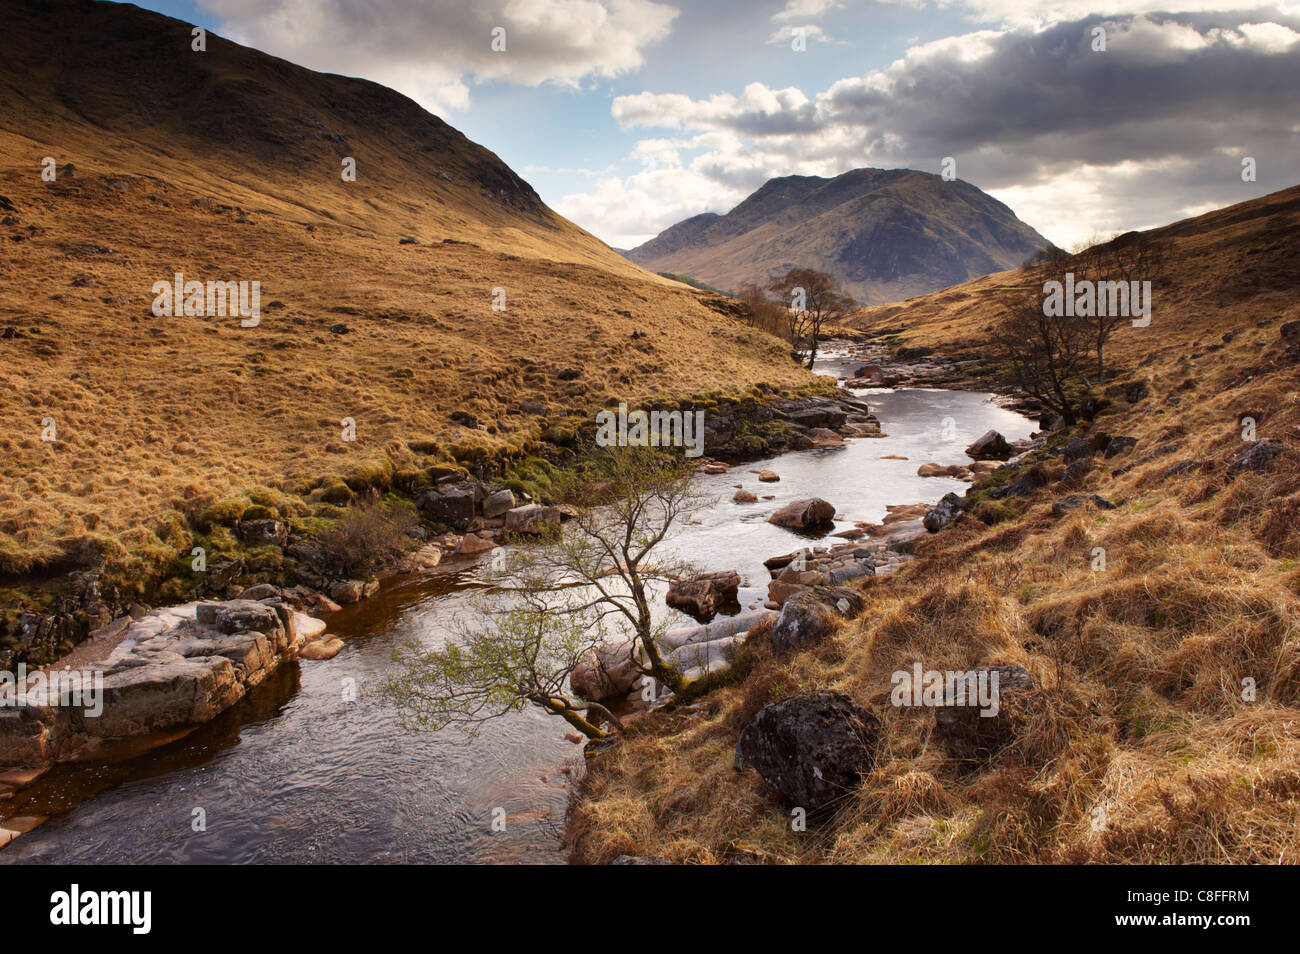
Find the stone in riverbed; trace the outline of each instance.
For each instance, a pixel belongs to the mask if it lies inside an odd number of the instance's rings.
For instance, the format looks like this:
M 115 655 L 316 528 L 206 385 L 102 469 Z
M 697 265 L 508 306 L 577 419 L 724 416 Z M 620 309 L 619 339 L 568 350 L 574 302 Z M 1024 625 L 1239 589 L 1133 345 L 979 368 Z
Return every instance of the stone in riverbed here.
M 702 574 L 691 580 L 685 581 L 675 580 L 670 585 L 665 599 L 669 606 L 696 617 L 708 617 L 714 615 L 720 606 L 735 601 L 740 583 L 739 574 L 734 570 Z
M 965 454 L 977 460 L 993 459 L 1000 460 L 1005 460 L 1012 456 L 1013 450 L 1002 435 L 995 430 L 990 430 L 966 448 Z
M 740 503 L 752 503 L 758 500 L 757 496 L 751 492 L 740 488 L 732 497 L 733 502 Z
M 502 489 L 492 494 L 484 501 L 482 509 L 484 517 L 490 519 L 502 516 L 518 504 L 512 491 L 508 489 Z
M 544 535 L 558 531 L 561 519 L 559 508 L 534 503 L 511 509 L 505 515 L 505 531 L 509 533 Z
M 299 658 L 318 661 L 331 659 L 345 647 L 343 641 L 336 637 L 326 637 L 307 642 L 299 651 Z
M 844 694 L 820 691 L 807 693 L 764 707 L 741 732 L 735 755 L 735 768 L 751 767 L 790 804 L 816 813 L 853 794 L 874 764 L 882 727 L 877 719 Z
M 823 529 L 828 529 L 832 526 L 835 513 L 835 507 L 821 498 L 806 498 L 793 501 L 775 512 L 766 522 L 798 531 L 811 532 Z

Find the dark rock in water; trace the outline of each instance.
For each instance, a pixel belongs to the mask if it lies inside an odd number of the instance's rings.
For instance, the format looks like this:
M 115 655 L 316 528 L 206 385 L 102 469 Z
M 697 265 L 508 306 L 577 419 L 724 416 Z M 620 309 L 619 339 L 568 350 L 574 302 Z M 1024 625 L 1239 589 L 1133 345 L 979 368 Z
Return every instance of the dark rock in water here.
M 1079 507 L 1090 503 L 1099 509 L 1108 510 L 1115 509 L 1116 505 L 1098 495 L 1073 495 L 1059 499 L 1053 503 L 1052 508 L 1053 515 L 1059 517 Z
M 1114 457 L 1126 450 L 1136 446 L 1137 442 L 1136 438 L 1129 436 L 1116 436 L 1111 438 L 1104 451 L 1104 457 L 1109 459 Z
M 966 678 L 951 692 L 945 688 L 945 704 L 935 711 L 935 733 L 955 757 L 966 760 L 986 758 L 1015 738 L 1026 717 L 1026 697 L 1033 687 L 1033 677 L 1022 667 L 1010 665 L 977 668 L 966 674 Z M 983 684 L 994 703 L 986 707 L 981 702 L 979 689 Z
M 1012 456 L 1013 450 L 1003 436 L 995 430 L 990 430 L 965 449 L 966 454 L 976 460 L 1005 460 Z
M 794 530 L 808 532 L 831 528 L 836 510 L 833 505 L 819 498 L 806 498 L 791 502 L 769 517 L 767 522 Z
M 807 693 L 764 707 L 742 731 L 736 748 L 735 767 L 753 766 L 761 777 L 792 805 L 814 813 L 852 795 L 874 763 L 882 728 L 879 721 L 845 694 L 819 691 Z
M 780 614 L 769 632 L 769 640 L 772 650 L 778 654 L 788 653 L 819 642 L 832 632 L 837 618 L 852 618 L 861 612 L 865 605 L 861 595 L 850 590 L 828 587 L 817 587 L 793 594 L 784 602 Z
M 1269 463 L 1282 453 L 1282 446 L 1279 441 L 1272 439 L 1260 439 L 1252 442 L 1248 448 L 1228 467 L 1229 474 L 1235 475 L 1246 471 L 1259 472 L 1265 469 Z
M 679 580 L 671 582 L 665 599 L 669 606 L 687 613 L 697 618 L 712 617 L 719 607 L 729 602 L 735 602 L 740 582 L 740 576 L 734 569 L 700 575 L 692 580 Z
M 933 533 L 938 531 L 949 524 L 961 514 L 962 510 L 961 499 L 954 493 L 948 493 L 935 506 L 927 510 L 921 523 L 927 531 Z

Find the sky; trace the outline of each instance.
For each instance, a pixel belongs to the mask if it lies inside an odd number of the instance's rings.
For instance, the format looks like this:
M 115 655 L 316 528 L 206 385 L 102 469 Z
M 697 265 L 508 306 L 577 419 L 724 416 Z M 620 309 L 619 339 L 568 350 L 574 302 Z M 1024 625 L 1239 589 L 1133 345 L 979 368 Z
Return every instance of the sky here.
M 1300 1 L 1216 0 L 1044 0 L 675 0 L 138 0 L 145 6 L 313 69 L 364 77 L 397 89 L 495 153 L 532 184 L 547 204 L 616 248 L 632 248 L 684 218 L 706 211 L 725 213 L 770 178 L 787 175 L 833 176 L 857 167 L 908 168 L 937 173 L 951 157 L 956 175 L 993 195 L 1054 243 L 1069 248 L 1103 234 L 1153 227 L 1300 183 Z

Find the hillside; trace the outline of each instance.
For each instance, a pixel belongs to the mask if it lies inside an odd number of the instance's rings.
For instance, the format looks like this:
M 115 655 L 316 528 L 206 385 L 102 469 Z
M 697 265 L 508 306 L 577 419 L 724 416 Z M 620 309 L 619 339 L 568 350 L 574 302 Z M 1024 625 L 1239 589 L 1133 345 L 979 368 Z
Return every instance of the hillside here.
M 265 499 L 303 494 L 343 474 L 359 486 L 378 475 L 529 449 L 543 432 L 610 402 L 689 397 L 723 381 L 736 390 L 801 388 L 811 381 L 778 343 L 707 305 L 712 298 L 638 268 L 550 209 L 497 157 L 397 93 L 366 81 L 312 72 L 208 34 L 206 52 L 192 51 L 190 25 L 127 5 L 62 0 L 8 4 L 0 37 L 0 345 L 0 582 L 5 610 L 23 606 L 30 586 L 57 575 L 135 553 L 166 561 L 188 550 L 192 515 L 206 504 L 253 490 Z M 155 317 L 153 285 L 179 271 L 188 281 L 260 281 L 262 314 L 255 328 L 231 317 Z M 58 164 L 55 182 L 40 177 L 47 155 Z M 356 159 L 356 181 L 340 177 L 345 157 Z M 343 418 L 355 421 L 355 442 L 343 439 Z
M 1050 244 L 1004 205 L 968 183 L 910 170 L 863 169 L 829 179 L 812 176 L 788 176 L 771 180 L 725 215 L 705 213 L 686 219 L 628 253 L 629 259 L 657 272 L 679 273 L 733 291 L 746 282 L 764 283 L 794 267 L 811 267 L 833 274 L 846 292 L 865 305 L 897 301 L 1017 265 L 1037 250 Z
M 1121 329 L 1112 350 L 1122 375 L 1095 421 L 1055 434 L 1026 460 L 976 483 L 955 523 L 916 542 L 914 560 L 893 576 L 865 581 L 865 609 L 816 646 L 782 656 L 752 637 L 738 666 L 743 678 L 687 712 L 663 712 L 636 723 L 623 743 L 595 760 L 570 830 L 576 860 L 602 863 L 621 853 L 695 862 L 1294 864 L 1299 862 L 1300 643 L 1300 186 L 1155 230 L 1175 243 L 1167 278 L 1157 286 L 1150 327 Z M 874 765 L 831 815 L 792 832 L 790 808 L 753 773 L 732 767 L 739 733 L 763 706 L 815 690 L 837 690 L 880 720 L 882 741 Z M 930 708 L 891 706 L 892 677 L 917 662 L 940 671 L 1002 665 L 1023 666 L 1032 681 L 991 752 L 964 759 L 953 754 Z M 1028 278 L 1008 271 L 894 306 L 867 309 L 858 322 L 899 346 L 928 347 L 969 358 L 988 358 L 998 291 Z M 1063 450 L 1074 440 L 1070 453 L 1091 463 L 1067 476 Z

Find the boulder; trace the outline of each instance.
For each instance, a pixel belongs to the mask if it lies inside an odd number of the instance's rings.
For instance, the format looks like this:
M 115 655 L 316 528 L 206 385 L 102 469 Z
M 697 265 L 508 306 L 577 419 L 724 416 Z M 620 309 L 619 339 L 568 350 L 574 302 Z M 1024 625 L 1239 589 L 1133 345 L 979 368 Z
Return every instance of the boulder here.
M 299 658 L 318 661 L 331 659 L 339 653 L 344 647 L 343 641 L 336 637 L 324 637 L 307 642 L 299 651 Z
M 736 491 L 732 498 L 733 502 L 740 503 L 752 503 L 757 501 L 757 496 L 751 492 L 743 489 Z
M 962 513 L 961 499 L 954 493 L 948 493 L 935 506 L 927 509 L 922 521 L 924 528 L 931 533 L 937 532 L 955 520 Z
M 990 430 L 966 448 L 965 453 L 976 460 L 1005 460 L 1012 456 L 1013 450 L 1003 436 L 995 430 Z
M 378 590 L 378 581 L 353 580 L 337 581 L 330 586 L 329 596 L 337 603 L 343 605 L 355 603 L 372 595 Z
M 1129 449 L 1133 448 L 1137 443 L 1137 439 L 1130 436 L 1114 436 L 1110 440 L 1104 450 L 1104 457 L 1108 459 L 1112 458 Z
M 759 470 L 754 472 L 760 482 L 779 482 L 780 478 L 774 471 L 768 470 Z
M 1228 473 L 1234 475 L 1248 471 L 1259 472 L 1265 469 L 1270 462 L 1282 453 L 1282 446 L 1279 441 L 1272 439 L 1262 439 L 1251 442 L 1248 448 L 1235 460 L 1228 466 Z
M 834 506 L 819 498 L 806 498 L 791 502 L 774 513 L 767 522 L 797 531 L 810 532 L 829 528 L 833 526 L 833 519 L 836 512 Z
M 533 503 L 511 509 L 505 515 L 505 531 L 511 533 L 543 535 L 558 531 L 561 519 L 561 514 L 558 508 Z
M 739 574 L 734 570 L 703 574 L 692 580 L 675 580 L 670 584 L 666 597 L 667 605 L 698 618 L 714 616 L 720 606 L 736 600 L 740 579 Z
M 1091 457 L 1095 450 L 1092 442 L 1087 438 L 1080 436 L 1076 436 L 1069 441 L 1063 451 L 1063 457 L 1068 462 Z
M 501 517 L 516 506 L 517 502 L 513 492 L 508 489 L 503 489 L 490 494 L 484 502 L 482 508 L 482 515 L 486 518 L 490 519 Z
M 467 555 L 473 555 L 488 551 L 496 548 L 496 544 L 492 540 L 483 538 L 473 533 L 466 533 L 461 539 L 456 549 L 456 554 Z
M 637 662 L 632 655 L 632 643 L 626 642 L 615 646 L 602 648 L 591 658 L 580 663 L 571 671 L 570 684 L 574 692 L 587 700 L 598 701 L 626 695 L 637 686 L 641 678 Z
M 1013 665 L 978 667 L 968 673 L 965 686 L 952 693 L 946 688 L 943 705 L 935 710 L 935 728 L 937 736 L 955 757 L 966 761 L 986 758 L 1014 739 L 1026 716 L 1026 697 L 1033 687 L 1033 678 L 1024 668 Z M 984 708 L 979 705 L 977 687 L 981 679 L 989 680 L 987 684 L 996 703 L 996 711 L 988 715 L 992 707 Z M 960 698 L 964 690 L 965 699 Z
M 789 803 L 813 813 L 821 811 L 852 795 L 874 764 L 882 730 L 878 720 L 844 694 L 818 690 L 765 706 L 742 731 L 736 749 L 735 764 L 738 769 L 750 766 Z
M 241 541 L 250 546 L 269 545 L 283 546 L 287 542 L 288 536 L 288 525 L 282 521 L 274 519 L 241 520 L 237 526 L 237 533 Z
M 961 465 L 941 465 L 937 463 L 930 462 L 921 465 L 916 472 L 919 477 L 946 477 L 959 478 L 968 476 L 971 472 L 971 468 Z
M 467 481 L 443 487 L 425 494 L 419 500 L 419 507 L 431 521 L 442 524 L 459 532 L 464 532 L 475 515 L 475 495 L 473 487 Z
M 833 631 L 836 619 L 852 619 L 862 612 L 865 603 L 861 595 L 854 591 L 837 587 L 816 586 L 811 588 L 802 588 L 782 601 L 782 608 L 768 635 L 770 646 L 775 653 L 780 654 L 791 652 L 819 642 Z

